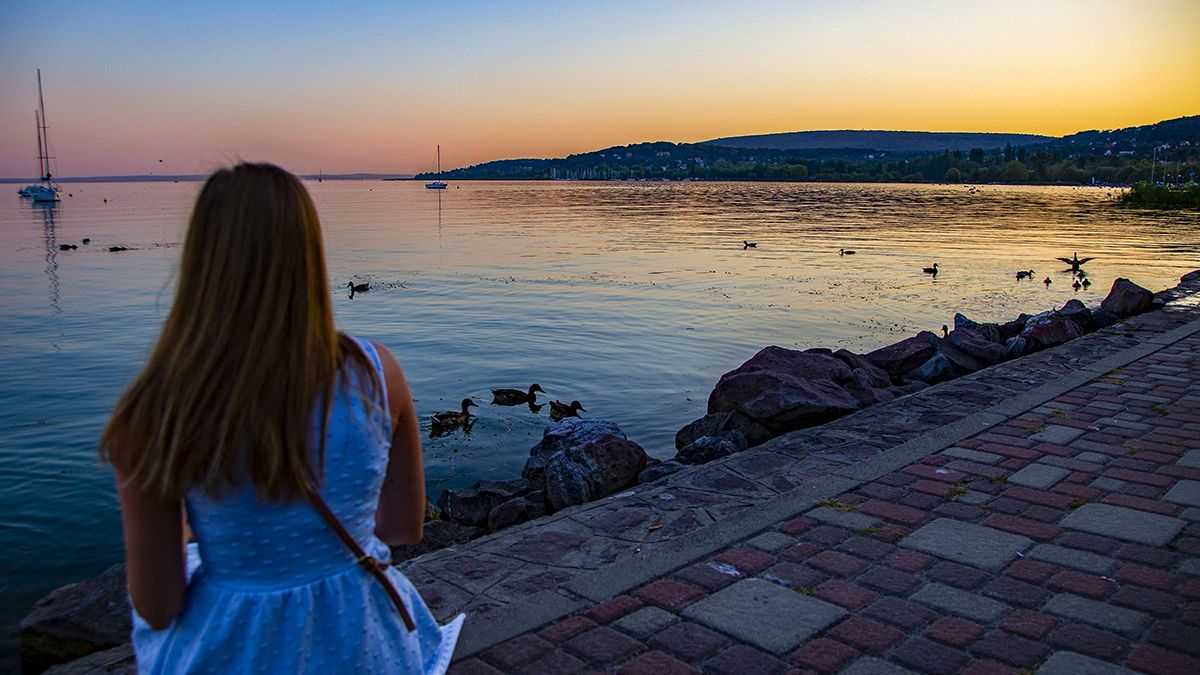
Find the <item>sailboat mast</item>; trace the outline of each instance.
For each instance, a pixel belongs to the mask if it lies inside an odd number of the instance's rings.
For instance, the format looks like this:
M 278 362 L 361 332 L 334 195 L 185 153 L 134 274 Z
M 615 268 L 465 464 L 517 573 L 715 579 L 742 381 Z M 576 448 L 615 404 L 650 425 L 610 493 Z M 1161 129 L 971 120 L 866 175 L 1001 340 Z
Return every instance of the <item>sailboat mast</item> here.
M 46 175 L 45 163 L 43 155 L 41 128 L 41 120 L 39 112 L 35 109 L 35 129 L 37 137 L 39 171 L 39 180 Z
M 438 179 L 440 180 L 442 175 L 441 171 L 440 162 L 440 143 L 437 146 L 437 167 Z
M 44 161 L 44 167 L 41 179 L 46 182 L 49 182 L 51 177 L 50 170 L 50 160 L 46 120 L 40 68 L 38 68 L 37 73 L 39 100 L 40 121 L 39 130 L 39 141 Z

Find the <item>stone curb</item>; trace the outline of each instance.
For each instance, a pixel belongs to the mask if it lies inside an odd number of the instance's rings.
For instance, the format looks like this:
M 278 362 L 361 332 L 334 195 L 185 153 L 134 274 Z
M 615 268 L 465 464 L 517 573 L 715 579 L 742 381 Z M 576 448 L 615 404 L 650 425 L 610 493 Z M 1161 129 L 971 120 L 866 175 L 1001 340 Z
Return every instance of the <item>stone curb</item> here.
M 1110 372 L 1161 350 L 1200 331 L 1200 318 L 1103 358 L 1072 373 L 1043 384 L 1027 392 L 943 426 L 834 473 L 815 478 L 799 487 L 753 508 L 751 513 L 713 524 L 673 540 L 668 548 L 631 555 L 567 582 L 558 589 L 540 592 L 484 614 L 469 616 L 453 659 L 465 659 L 497 644 L 516 637 L 620 593 L 642 585 L 687 564 L 803 513 L 819 500 L 846 492 L 1039 406 Z

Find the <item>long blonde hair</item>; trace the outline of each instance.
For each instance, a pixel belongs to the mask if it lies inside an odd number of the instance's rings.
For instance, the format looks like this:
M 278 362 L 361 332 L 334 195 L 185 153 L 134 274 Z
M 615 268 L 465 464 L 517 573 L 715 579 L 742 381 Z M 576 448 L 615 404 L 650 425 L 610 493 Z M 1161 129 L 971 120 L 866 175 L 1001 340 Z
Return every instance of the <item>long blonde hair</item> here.
M 372 390 L 380 386 L 373 367 L 349 338 L 336 332 L 325 266 L 320 225 L 313 201 L 298 179 L 274 165 L 245 163 L 211 174 L 196 200 L 183 250 L 176 298 L 148 363 L 120 399 L 100 441 L 100 453 L 137 489 L 166 499 L 179 498 L 196 486 L 214 495 L 224 486 L 250 482 L 262 500 L 286 501 L 301 495 L 319 479 L 326 423 L 339 369 L 348 362 L 367 376 Z M 318 402 L 322 404 L 318 452 L 311 451 L 309 435 Z

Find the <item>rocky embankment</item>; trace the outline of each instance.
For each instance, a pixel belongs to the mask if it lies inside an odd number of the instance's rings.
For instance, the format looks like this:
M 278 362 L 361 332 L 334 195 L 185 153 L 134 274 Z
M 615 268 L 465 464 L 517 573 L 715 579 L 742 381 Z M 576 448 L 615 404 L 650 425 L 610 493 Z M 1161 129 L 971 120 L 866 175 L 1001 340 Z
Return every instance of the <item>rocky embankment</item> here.
M 1074 299 L 1058 310 L 1019 317 L 1007 323 L 979 323 L 957 313 L 952 330 L 942 337 L 927 331 L 866 354 L 818 348 L 800 351 L 771 346 L 720 378 L 708 399 L 707 414 L 677 431 L 675 456 L 664 463 L 652 458 L 611 421 L 571 418 L 548 426 L 541 441 L 533 447 L 520 477 L 504 481 L 482 480 L 467 488 L 443 492 L 428 509 L 424 540 L 418 545 L 393 548 L 395 562 L 470 540 L 543 515 L 620 492 L 635 484 L 657 482 L 689 465 L 701 464 L 756 446 L 794 430 L 815 426 L 839 417 L 1020 356 L 1056 346 L 1161 304 L 1173 291 L 1154 294 L 1125 279 L 1118 279 L 1099 308 L 1091 309 Z M 30 672 L 92 654 L 89 661 L 76 661 L 73 668 L 100 661 L 75 672 L 89 672 L 97 666 L 116 673 L 128 663 L 129 608 L 124 588 L 124 568 L 118 564 L 96 578 L 58 589 L 39 602 L 21 624 L 23 666 Z M 1199 270 L 1183 277 L 1184 283 L 1200 281 Z

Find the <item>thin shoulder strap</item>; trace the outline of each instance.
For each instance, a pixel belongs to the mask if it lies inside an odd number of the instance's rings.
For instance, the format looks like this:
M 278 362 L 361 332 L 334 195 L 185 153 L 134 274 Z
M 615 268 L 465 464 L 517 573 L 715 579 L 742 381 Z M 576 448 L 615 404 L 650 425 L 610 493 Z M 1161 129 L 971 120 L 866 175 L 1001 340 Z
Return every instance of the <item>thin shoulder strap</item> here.
M 408 631 L 415 631 L 415 625 L 406 606 L 386 573 L 389 564 L 367 554 L 334 514 L 317 490 L 310 487 L 308 491 L 308 498 L 317 511 L 353 554 L 358 564 L 379 581 L 396 607 Z

